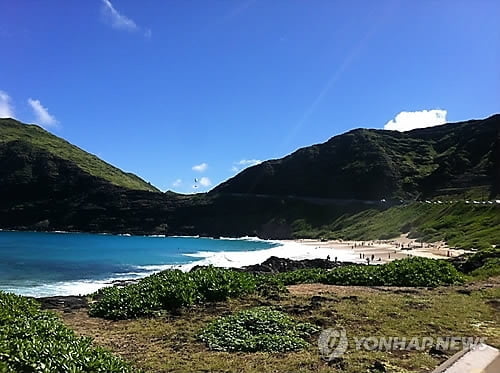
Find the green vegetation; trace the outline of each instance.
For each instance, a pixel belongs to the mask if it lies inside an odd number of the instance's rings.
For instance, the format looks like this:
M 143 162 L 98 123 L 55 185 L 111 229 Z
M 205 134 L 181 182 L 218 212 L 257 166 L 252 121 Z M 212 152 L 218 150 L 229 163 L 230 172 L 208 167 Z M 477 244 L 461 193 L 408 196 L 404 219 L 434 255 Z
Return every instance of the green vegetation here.
M 383 286 L 408 286 L 435 287 L 439 285 L 464 283 L 465 279 L 449 262 L 442 260 L 437 260 L 418 257 L 414 257 L 406 259 L 398 260 L 383 265 L 365 266 L 346 266 L 335 269 L 327 273 L 325 282 L 329 284 L 344 285 Z
M 382 210 L 371 209 L 356 213 L 344 215 L 335 219 L 329 223 L 315 226 L 303 219 L 294 223 L 294 236 L 304 238 L 308 237 L 317 238 L 322 237 L 332 239 L 373 240 L 394 238 L 404 233 L 409 233 L 409 236 L 427 242 L 445 240 L 450 247 L 482 249 L 496 245 L 500 246 L 500 206 L 494 205 L 476 205 L 461 202 L 450 204 L 437 204 L 417 203 L 401 206 L 397 206 Z
M 149 316 L 157 314 L 163 310 L 175 311 L 183 307 L 206 301 L 222 301 L 229 298 L 251 293 L 256 290 L 256 282 L 253 275 L 241 272 L 210 267 L 187 273 L 177 270 L 169 270 L 153 275 L 141 280 L 137 283 L 120 288 L 116 287 L 103 288 L 93 295 L 97 300 L 91 307 L 89 311 L 90 315 L 114 320 L 134 318 L 142 316 Z
M 354 339 L 372 336 L 427 337 L 447 336 L 486 337 L 489 344 L 500 349 L 500 313 L 497 308 L 500 291 L 497 282 L 479 282 L 436 288 L 358 287 L 311 284 L 294 285 L 279 298 L 264 298 L 256 294 L 216 303 L 208 303 L 186 308 L 180 314 L 113 322 L 97 318 L 89 318 L 85 310 L 60 314 L 67 325 L 73 328 L 80 334 L 94 337 L 97 343 L 112 350 L 148 373 L 220 372 L 265 373 L 311 372 L 326 373 L 338 372 L 347 373 L 369 372 L 376 361 L 387 367 L 387 373 L 430 372 L 456 351 L 445 352 L 445 356 L 431 353 L 430 349 L 405 351 L 376 351 L 356 350 Z M 210 350 L 199 339 L 199 332 L 216 319 L 264 305 L 288 315 L 298 322 L 316 325 L 322 329 L 333 328 L 346 330 L 350 348 L 333 366 L 320 358 L 315 336 L 306 340 L 311 343 L 300 350 L 283 353 L 263 352 L 229 352 Z
M 464 272 L 467 273 L 471 272 L 480 268 L 486 264 L 491 260 L 500 259 L 500 247 L 493 248 L 481 250 L 471 255 L 466 255 L 466 261 L 460 264 L 459 269 Z
M 500 243 L 499 205 L 476 205 L 457 202 L 470 198 L 482 200 L 496 198 L 500 191 L 499 148 L 496 142 L 500 114 L 483 120 L 451 124 L 401 133 L 393 131 L 371 130 L 355 130 L 335 137 L 324 143 L 301 149 L 286 157 L 248 168 L 208 193 L 194 196 L 180 196 L 174 193 L 148 193 L 143 191 L 156 189 L 134 176 L 123 172 L 36 126 L 24 125 L 14 120 L 6 119 L 0 121 L 0 179 L 4 192 L 0 201 L 0 227 L 21 230 L 60 230 L 147 234 L 230 236 L 258 235 L 263 238 L 297 238 L 390 239 L 404 232 L 426 241 L 445 240 L 453 247 L 481 249 Z M 441 204 L 412 203 L 395 206 L 401 199 L 405 201 L 424 200 L 428 198 L 445 202 Z
M 500 276 L 500 248 L 496 247 L 493 248 L 481 250 L 471 255 L 465 255 L 465 259 L 456 263 L 457 267 L 463 272 L 475 279 L 485 279 L 496 276 Z
M 181 308 L 199 303 L 221 301 L 258 292 L 263 295 L 276 296 L 285 290 L 284 285 L 307 283 L 323 283 L 340 285 L 399 286 L 421 286 L 434 287 L 439 285 L 460 283 L 464 281 L 462 275 L 448 262 L 416 257 L 375 266 L 356 265 L 340 267 L 327 272 L 319 269 L 305 269 L 273 275 L 255 275 L 243 272 L 212 267 L 202 268 L 190 273 L 185 273 L 178 270 L 170 270 L 155 274 L 125 287 L 111 287 L 103 288 L 93 295 L 97 301 L 90 306 L 89 315 L 114 320 L 134 318 L 161 314 L 161 311 L 177 311 Z
M 281 312 L 264 307 L 260 307 L 239 312 L 235 314 L 219 318 L 213 321 L 199 333 L 199 339 L 206 343 L 208 349 L 219 351 L 233 351 L 255 352 L 259 351 L 274 352 L 284 352 L 300 350 L 308 345 L 306 339 L 319 330 L 316 326 L 306 323 L 297 323 L 289 316 Z
M 315 268 L 313 269 L 301 269 L 293 271 L 279 273 L 273 276 L 280 281 L 285 285 L 291 285 L 309 283 L 326 283 L 326 276 L 328 272 L 323 269 Z
M 364 129 L 357 129 L 334 137 L 324 143 L 302 148 L 281 159 L 267 161 L 247 169 L 213 190 L 218 193 L 258 194 L 271 196 L 296 196 L 312 198 L 373 200 L 390 199 L 412 200 L 440 196 L 453 196 L 467 194 L 471 196 L 481 196 L 483 200 L 499 194 L 498 175 L 499 163 L 497 133 L 500 121 L 500 114 L 483 120 L 456 123 L 404 132 Z
M 497 276 L 500 276 L 500 258 L 490 258 L 479 268 L 471 272 L 470 275 L 477 279 L 486 279 Z
M 29 299 L 11 294 L 0 292 L 0 372 L 67 373 L 87 372 L 92 373 L 100 372 L 107 373 L 124 373 L 137 371 L 124 362 L 103 349 L 92 345 L 92 339 L 78 337 L 61 322 L 54 314 L 40 310 L 37 303 Z
M 40 127 L 33 125 L 27 125 L 12 119 L 0 119 L 0 144 L 19 141 L 29 144 L 35 149 L 53 154 L 53 155 L 73 163 L 84 171 L 93 176 L 101 178 L 110 182 L 115 185 L 124 187 L 130 189 L 152 191 L 158 191 L 155 187 L 131 173 L 124 172 L 62 139 L 51 134 Z M 29 169 L 25 169 L 25 173 L 29 176 Z
M 290 285 L 310 283 L 322 283 L 336 285 L 381 286 L 435 287 L 441 285 L 461 284 L 465 281 L 464 276 L 454 267 L 448 261 L 430 259 L 418 257 L 413 257 L 391 262 L 386 264 L 369 266 L 363 265 L 349 265 L 333 269 L 329 271 L 321 269 L 304 269 L 276 274 L 270 276 L 274 277 L 285 285 Z

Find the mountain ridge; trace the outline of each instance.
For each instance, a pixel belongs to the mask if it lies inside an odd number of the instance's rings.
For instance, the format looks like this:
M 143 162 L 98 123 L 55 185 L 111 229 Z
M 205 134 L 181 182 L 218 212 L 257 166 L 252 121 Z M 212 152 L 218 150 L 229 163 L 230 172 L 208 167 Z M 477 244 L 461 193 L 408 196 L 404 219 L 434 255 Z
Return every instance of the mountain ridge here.
M 498 194 L 498 177 L 493 174 L 499 166 L 497 141 L 500 125 L 500 115 L 496 114 L 483 120 L 473 120 L 413 130 L 405 132 L 358 128 L 333 137 L 323 143 L 301 148 L 283 158 L 266 161 L 247 169 L 213 189 L 210 193 L 233 193 L 279 195 L 298 195 L 306 197 L 339 198 L 350 198 L 374 200 L 389 198 L 415 199 L 421 197 L 431 197 L 437 195 L 445 189 L 456 188 L 456 192 L 474 187 L 490 187 L 494 185 L 489 192 L 491 196 Z M 294 177 L 294 171 L 303 170 L 302 177 L 307 180 L 303 182 Z M 322 180 L 324 188 L 314 185 L 315 180 Z M 459 180 L 462 172 L 466 172 L 467 180 Z M 344 153 L 347 157 L 341 158 Z
M 393 131 L 359 129 L 331 138 L 325 143 L 303 148 L 281 159 L 268 161 L 243 171 L 233 179 L 240 181 L 257 170 L 256 176 L 243 183 L 245 193 L 223 188 L 223 183 L 208 193 L 185 195 L 127 188 L 86 172 L 73 161 L 60 157 L 37 143 L 20 138 L 0 139 L 0 229 L 48 231 L 67 231 L 146 234 L 221 236 L 233 237 L 254 236 L 271 239 L 302 238 L 381 238 L 408 232 L 432 239 L 454 239 L 454 244 L 469 247 L 499 243 L 495 228 L 499 206 L 493 205 L 428 205 L 410 201 L 439 195 L 456 201 L 472 197 L 482 199 L 498 194 L 500 144 L 498 132 L 500 116 L 496 115 L 471 126 L 459 125 L 451 133 L 448 127 L 422 130 L 411 136 Z M 340 170 L 342 193 L 330 194 L 318 189 L 332 164 Z M 267 179 L 273 181 L 277 179 L 281 183 L 274 191 L 256 190 L 255 186 Z M 376 221 L 393 217 L 392 223 L 372 228 L 366 226 L 365 221 Z M 283 162 L 288 167 L 287 172 L 299 176 L 292 182 L 278 168 Z M 305 173 L 315 171 L 318 178 L 304 178 Z M 336 159 L 330 156 L 338 150 L 344 158 Z M 446 223 L 452 216 L 461 226 Z M 335 186 L 331 179 L 325 178 L 329 187 Z M 425 217 L 433 212 L 431 221 Z M 467 241 L 460 237 L 475 237 Z M 308 189 L 300 189 L 304 184 Z
M 125 172 L 92 154 L 72 144 L 68 141 L 62 138 L 56 136 L 36 125 L 23 123 L 11 118 L 0 118 L 0 144 L 7 144 L 13 141 L 20 141 L 28 143 L 35 147 L 53 154 L 53 155 L 72 162 L 90 175 L 102 178 L 116 185 L 132 189 L 140 190 L 159 191 L 159 190 L 133 173 Z

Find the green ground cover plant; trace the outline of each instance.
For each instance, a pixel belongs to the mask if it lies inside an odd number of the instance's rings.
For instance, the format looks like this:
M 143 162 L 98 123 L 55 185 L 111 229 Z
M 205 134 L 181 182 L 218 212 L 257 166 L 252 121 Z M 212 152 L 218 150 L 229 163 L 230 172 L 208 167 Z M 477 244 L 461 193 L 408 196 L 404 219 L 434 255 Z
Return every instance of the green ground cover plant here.
M 329 272 L 326 276 L 326 283 L 337 285 L 389 286 L 430 287 L 435 287 L 439 285 L 447 285 L 463 283 L 465 280 L 464 276 L 454 267 L 450 263 L 443 260 L 437 260 L 418 257 L 406 258 L 408 259 L 397 260 L 383 265 L 365 266 L 346 266 L 337 268 Z
M 309 345 L 306 339 L 319 330 L 317 326 L 307 323 L 301 323 L 297 322 L 285 313 L 264 307 L 259 307 L 248 310 L 244 310 L 228 316 L 218 318 L 209 323 L 199 334 L 199 339 L 205 343 L 210 350 L 235 352 L 233 351 L 254 352 L 260 351 L 269 352 L 280 352 L 297 351 Z
M 114 320 L 134 318 L 144 316 L 151 316 L 163 310 L 175 311 L 180 308 L 202 302 L 222 301 L 232 297 L 236 297 L 256 291 L 256 280 L 252 274 L 212 267 L 206 267 L 187 273 L 177 270 L 171 270 L 158 273 L 141 280 L 137 283 L 120 288 L 116 287 L 103 288 L 92 296 L 99 300 L 91 305 L 89 312 L 90 316 L 96 316 Z
M 0 372 L 65 373 L 96 372 L 111 373 L 127 373 L 138 372 L 125 362 L 104 349 L 94 346 L 91 338 L 77 337 L 74 332 L 67 328 L 56 315 L 49 312 L 40 310 L 38 303 L 27 298 L 8 293 L 0 292 Z
M 356 265 L 340 267 L 329 271 L 318 269 L 304 269 L 277 274 L 265 274 L 257 275 L 233 270 L 210 267 L 202 268 L 190 273 L 185 273 L 178 270 L 164 271 L 141 280 L 137 283 L 123 287 L 113 287 L 103 288 L 91 296 L 97 300 L 90 306 L 89 315 L 113 320 L 128 319 L 156 315 L 164 311 L 176 311 L 183 307 L 205 302 L 216 302 L 255 293 L 265 296 L 276 296 L 287 291 L 285 286 L 306 283 L 322 283 L 340 285 L 393 286 L 417 286 L 434 287 L 440 285 L 455 284 L 464 282 L 464 276 L 449 263 L 445 261 L 414 257 L 376 266 Z

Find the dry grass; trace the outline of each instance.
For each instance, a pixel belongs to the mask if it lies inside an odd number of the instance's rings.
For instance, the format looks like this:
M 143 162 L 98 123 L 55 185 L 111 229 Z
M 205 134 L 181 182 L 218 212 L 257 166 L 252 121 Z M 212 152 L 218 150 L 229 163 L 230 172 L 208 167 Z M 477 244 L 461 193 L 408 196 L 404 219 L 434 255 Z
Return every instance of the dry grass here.
M 314 323 L 324 328 L 345 328 L 352 347 L 354 337 L 371 336 L 431 337 L 444 336 L 478 336 L 487 337 L 490 344 L 500 348 L 500 314 L 498 307 L 500 296 L 500 281 L 489 281 L 465 286 L 433 289 L 348 287 L 313 284 L 290 286 L 290 293 L 279 300 L 271 300 L 253 297 L 188 309 L 178 316 L 168 315 L 157 318 L 113 322 L 89 317 L 84 310 L 68 313 L 61 313 L 64 322 L 80 334 L 93 337 L 96 343 L 106 347 L 148 372 L 330 372 L 334 371 L 351 372 L 369 371 L 376 361 L 386 363 L 389 372 L 430 371 L 447 357 L 431 355 L 428 351 L 356 351 L 350 348 L 336 367 L 320 359 L 316 343 L 316 337 L 311 340 L 311 346 L 305 351 L 284 354 L 262 353 L 227 353 L 208 351 L 205 346 L 196 339 L 196 333 L 213 318 L 253 306 L 266 305 L 280 309 L 298 319 Z

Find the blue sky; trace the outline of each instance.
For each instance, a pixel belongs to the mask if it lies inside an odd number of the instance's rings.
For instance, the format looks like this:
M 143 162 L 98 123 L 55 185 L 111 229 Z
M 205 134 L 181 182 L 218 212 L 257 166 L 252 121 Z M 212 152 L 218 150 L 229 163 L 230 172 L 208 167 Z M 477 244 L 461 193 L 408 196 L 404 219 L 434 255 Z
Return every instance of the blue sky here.
M 127 171 L 134 172 L 163 190 L 169 189 L 185 193 L 208 190 L 255 161 L 281 157 L 301 147 L 322 141 L 356 127 L 408 129 L 417 126 L 485 117 L 500 111 L 500 2 L 492 0 L 464 1 L 451 0 L 427 1 L 214 0 L 209 2 L 198 0 L 72 0 L 0 0 L 0 40 L 3 52 L 0 61 L 0 116 L 12 116 L 24 122 L 37 123 L 82 148 Z

